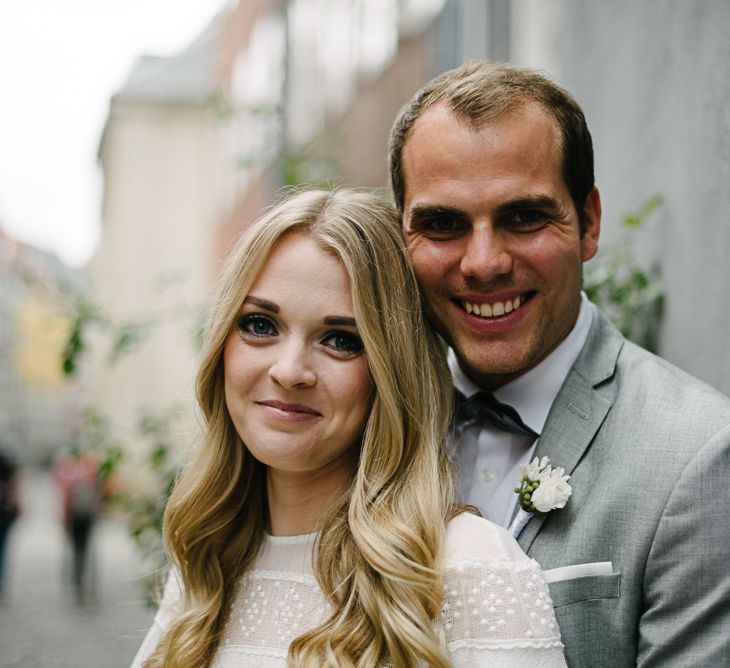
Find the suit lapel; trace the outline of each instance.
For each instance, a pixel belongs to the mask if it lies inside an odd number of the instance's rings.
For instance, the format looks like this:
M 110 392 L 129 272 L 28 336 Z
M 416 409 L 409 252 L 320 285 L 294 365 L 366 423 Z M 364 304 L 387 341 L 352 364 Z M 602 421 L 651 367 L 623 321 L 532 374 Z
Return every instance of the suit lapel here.
M 571 474 L 590 445 L 613 404 L 615 389 L 612 381 L 618 356 L 624 341 L 622 336 L 600 311 L 596 312 L 586 343 L 566 379 L 552 406 L 535 451 L 535 457 L 549 456 L 552 466 L 562 466 L 567 473 Z M 524 550 L 528 551 L 542 527 L 547 515 L 536 515 L 529 522 L 520 535 L 518 542 Z

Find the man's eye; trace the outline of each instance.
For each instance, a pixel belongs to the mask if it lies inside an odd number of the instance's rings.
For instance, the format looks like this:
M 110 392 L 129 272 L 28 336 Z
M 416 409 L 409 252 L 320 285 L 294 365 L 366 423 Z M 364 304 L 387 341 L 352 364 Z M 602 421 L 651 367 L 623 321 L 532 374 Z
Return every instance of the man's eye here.
M 517 212 L 513 215 L 511 220 L 518 226 L 528 226 L 535 225 L 543 221 L 545 217 L 542 212 L 535 210 L 522 210 Z
M 260 315 L 243 316 L 238 320 L 237 325 L 238 329 L 244 334 L 248 334 L 258 337 L 272 336 L 277 334 L 276 328 L 273 322 L 268 317 Z
M 466 228 L 465 223 L 457 218 L 451 217 L 435 217 L 435 218 L 425 221 L 419 226 L 425 236 L 431 236 L 437 238 L 443 237 L 447 239 L 459 234 Z
M 468 216 L 462 211 L 450 207 L 430 206 L 416 207 L 411 211 L 407 227 L 407 235 L 416 237 L 420 235 L 426 238 L 432 238 L 446 241 L 459 236 L 468 230 L 470 223 Z
M 361 353 L 364 349 L 363 344 L 359 336 L 348 332 L 332 332 L 325 337 L 322 341 L 323 345 L 339 353 L 349 356 L 355 356 Z
M 430 223 L 429 228 L 437 232 L 448 232 L 454 230 L 456 226 L 455 222 L 451 219 L 436 219 Z

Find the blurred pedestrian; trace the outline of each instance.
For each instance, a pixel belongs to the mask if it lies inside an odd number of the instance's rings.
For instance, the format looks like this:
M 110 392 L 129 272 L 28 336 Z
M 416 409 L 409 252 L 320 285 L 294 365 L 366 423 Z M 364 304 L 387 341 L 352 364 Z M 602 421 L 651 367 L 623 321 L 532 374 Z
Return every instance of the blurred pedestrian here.
M 0 600 L 4 594 L 5 558 L 7 539 L 10 529 L 20 513 L 17 467 L 9 456 L 0 451 Z
M 59 458 L 54 465 L 53 475 L 60 491 L 64 524 L 72 549 L 72 582 L 78 603 L 83 603 L 86 597 L 88 580 L 90 576 L 87 572 L 87 567 L 90 541 L 95 521 L 101 506 L 101 485 L 98 462 L 89 452 L 73 451 L 70 455 Z

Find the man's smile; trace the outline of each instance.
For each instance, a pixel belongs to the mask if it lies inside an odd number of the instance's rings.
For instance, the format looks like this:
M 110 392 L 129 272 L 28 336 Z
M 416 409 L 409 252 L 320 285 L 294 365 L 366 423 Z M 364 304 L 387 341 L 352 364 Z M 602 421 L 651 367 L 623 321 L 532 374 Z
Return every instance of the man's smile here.
M 455 300 L 460 306 L 464 310 L 469 314 L 478 316 L 484 318 L 496 318 L 510 313 L 517 310 L 529 300 L 533 293 L 527 292 L 511 298 L 486 302 L 467 300 Z

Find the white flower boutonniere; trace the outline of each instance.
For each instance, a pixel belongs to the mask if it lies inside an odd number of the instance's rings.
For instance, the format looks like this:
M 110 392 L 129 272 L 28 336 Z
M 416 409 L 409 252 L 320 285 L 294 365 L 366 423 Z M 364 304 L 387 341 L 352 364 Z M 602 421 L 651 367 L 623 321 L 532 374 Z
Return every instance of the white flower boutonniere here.
M 562 467 L 552 468 L 548 456 L 541 459 L 535 458 L 528 464 L 522 464 L 520 484 L 514 490 L 519 496 L 520 509 L 511 524 L 508 530 L 513 537 L 517 538 L 536 511 L 543 514 L 565 506 L 573 490 L 568 482 L 569 478 Z

